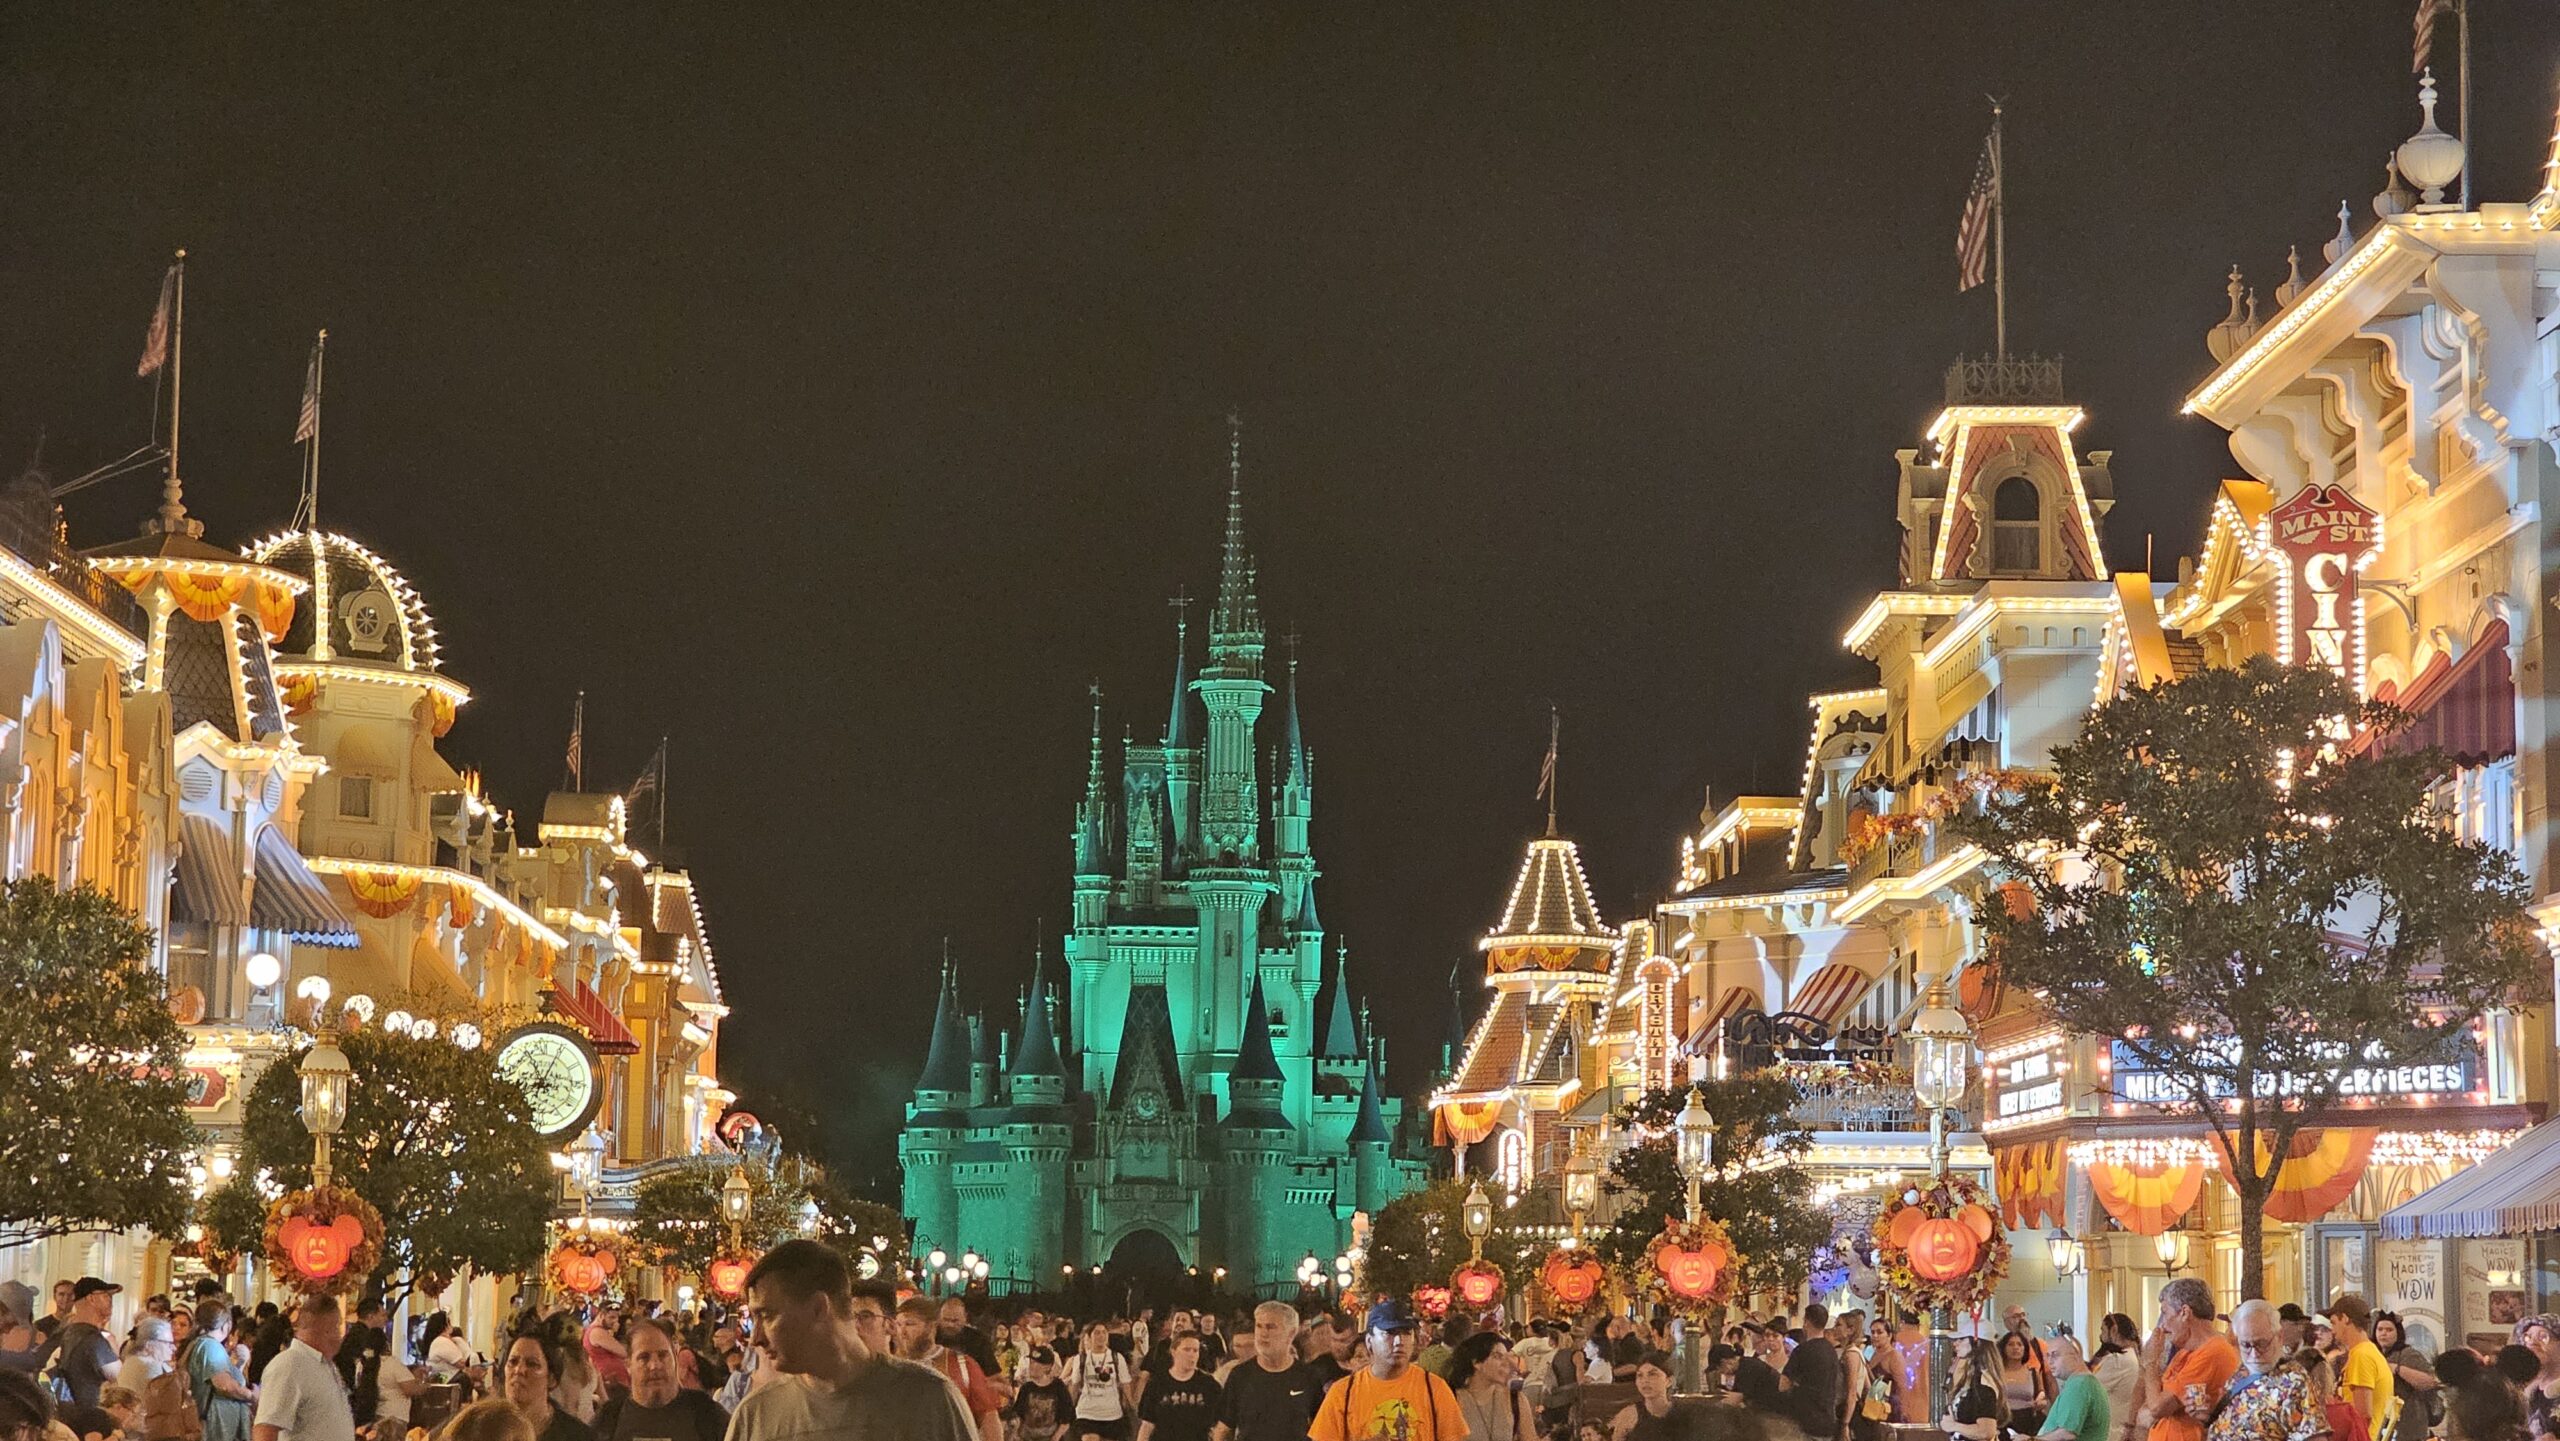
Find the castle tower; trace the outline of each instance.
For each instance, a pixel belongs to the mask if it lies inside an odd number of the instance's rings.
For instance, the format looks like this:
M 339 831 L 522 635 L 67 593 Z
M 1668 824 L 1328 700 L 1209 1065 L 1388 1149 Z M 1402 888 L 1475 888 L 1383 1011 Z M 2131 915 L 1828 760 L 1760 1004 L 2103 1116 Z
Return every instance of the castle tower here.
M 1200 797 L 1200 853 L 1207 862 L 1225 868 L 1253 865 L 1260 857 L 1260 823 L 1254 734 L 1269 686 L 1261 679 L 1264 644 L 1253 561 L 1244 546 L 1241 499 L 1240 434 L 1231 434 L 1228 510 L 1219 591 L 1213 614 L 1208 666 L 1192 686 L 1207 715 L 1206 757 Z
M 967 1123 L 963 1113 L 970 1100 L 970 1042 L 957 995 L 954 975 L 946 963 L 927 1059 L 918 1080 L 899 1143 L 903 1209 L 915 1223 L 918 1248 L 953 1244 L 958 1238 L 958 1207 L 950 1169 Z
M 1224 1259 L 1237 1270 L 1230 1280 L 1249 1291 L 1281 1280 L 1282 1255 L 1274 1235 L 1295 1131 L 1284 1111 L 1285 1078 L 1272 1043 L 1267 996 L 1257 978 L 1249 996 L 1236 1063 L 1229 1076 L 1230 1107 L 1223 1128 Z
M 1197 818 L 1200 743 L 1195 716 L 1199 706 L 1187 649 L 1189 598 L 1177 598 L 1177 661 L 1169 711 L 1161 748 L 1169 823 L 1164 848 L 1166 877 L 1179 876 L 1199 849 Z
M 1392 1134 L 1385 1121 L 1380 1099 L 1382 1060 L 1373 1057 L 1365 1067 L 1356 1120 L 1348 1139 L 1353 1162 L 1358 1208 L 1373 1216 L 1396 1194 L 1392 1156 Z
M 1011 1110 L 1001 1133 L 1010 1170 L 1001 1219 L 995 1227 L 997 1262 L 1008 1275 L 1028 1278 L 1037 1286 L 1066 1261 L 1067 1176 L 1072 1143 L 1072 1116 L 1066 1105 L 1067 1081 L 1054 1039 L 1050 992 L 1044 969 L 1035 964 L 1035 976 L 1007 1086 Z
M 995 1031 L 981 1014 L 967 1017 L 967 1027 L 970 1043 L 970 1106 L 976 1108 L 996 1103 L 1000 1074 Z

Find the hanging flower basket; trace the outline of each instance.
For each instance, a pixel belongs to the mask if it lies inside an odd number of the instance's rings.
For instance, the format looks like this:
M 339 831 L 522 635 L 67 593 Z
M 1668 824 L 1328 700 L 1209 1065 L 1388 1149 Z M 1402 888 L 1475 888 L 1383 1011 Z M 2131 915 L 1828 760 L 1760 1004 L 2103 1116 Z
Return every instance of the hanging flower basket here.
M 1904 1191 L 1881 1211 L 1872 1228 L 1877 1264 L 1889 1289 L 1917 1310 L 1950 1309 L 1976 1313 L 2007 1274 L 2011 1252 L 1992 1196 L 1968 1176 L 1950 1174 Z
M 307 1293 L 344 1294 L 360 1288 L 381 1264 L 385 1232 L 378 1212 L 353 1191 L 335 1185 L 326 1188 L 291 1191 L 267 1209 L 262 1239 L 262 1253 L 276 1269 L 276 1278 L 290 1289 Z
M 1648 1246 L 1638 1271 L 1645 1295 L 1694 1323 L 1709 1319 L 1710 1313 L 1730 1303 L 1743 1258 L 1736 1249 L 1726 1228 L 1711 1217 L 1692 1220 L 1671 1219 Z

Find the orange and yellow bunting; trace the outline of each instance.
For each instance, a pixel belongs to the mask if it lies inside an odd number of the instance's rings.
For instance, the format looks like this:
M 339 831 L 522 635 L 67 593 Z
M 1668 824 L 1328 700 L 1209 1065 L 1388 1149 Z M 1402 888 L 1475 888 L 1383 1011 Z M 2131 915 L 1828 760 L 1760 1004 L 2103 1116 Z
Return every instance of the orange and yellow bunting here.
M 162 573 L 178 609 L 199 622 L 214 622 L 239 601 L 247 587 L 247 577 L 240 575 L 202 575 L 173 570 Z
M 2092 1188 L 2103 1206 L 2127 1231 L 2154 1237 L 2173 1226 L 2196 1203 L 2207 1170 L 2203 1160 L 2163 1157 L 2117 1162 L 2093 1159 L 2085 1166 Z
M 307 714 L 313 706 L 319 686 L 316 677 L 309 675 L 296 675 L 285 678 L 281 683 L 280 694 L 289 714 L 295 716 Z
M 296 605 L 296 596 L 290 588 L 280 584 L 260 584 L 256 589 L 256 605 L 259 624 L 262 632 L 271 644 L 282 641 L 292 622 Z
M 1560 946 L 1533 945 L 1497 948 L 1491 956 L 1493 968 L 1505 972 L 1523 969 L 1560 971 L 1572 969 L 1577 958 L 1582 955 L 1584 948 L 1570 945 Z
M 433 735 L 441 738 L 450 731 L 456 720 L 457 710 L 454 698 L 440 691 L 430 693 Z
M 400 913 L 411 904 L 421 885 L 421 877 L 408 873 L 383 873 L 360 868 L 350 868 L 342 873 L 357 906 L 369 915 L 386 918 Z
M 2366 1171 L 2377 1133 L 2374 1127 L 2306 1129 L 2294 1135 L 2283 1161 L 2275 1168 L 2273 1183 L 2263 1209 L 2269 1218 L 2292 1223 L 2307 1223 L 2319 1219 L 2348 1198 Z M 2232 1173 L 2230 1149 L 2217 1142 L 2214 1158 L 2227 1177 Z M 2255 1147 L 2262 1167 L 2268 1154 L 2267 1142 L 2260 1136 Z
M 1479 1103 L 1454 1101 L 1443 1102 L 1434 1110 L 1435 1144 L 1443 1147 L 1458 1144 L 1473 1145 L 1483 1140 L 1494 1129 L 1505 1102 L 1498 1100 Z
M 468 930 L 477 918 L 478 910 L 476 901 L 472 893 L 467 887 L 457 884 L 448 887 L 447 908 L 447 920 L 451 929 L 458 933 Z
M 2060 1140 L 2006 1146 L 1994 1153 L 1994 1176 L 2003 1217 L 2013 1230 L 2061 1224 L 2065 1209 L 2064 1190 L 2067 1167 L 2067 1144 Z

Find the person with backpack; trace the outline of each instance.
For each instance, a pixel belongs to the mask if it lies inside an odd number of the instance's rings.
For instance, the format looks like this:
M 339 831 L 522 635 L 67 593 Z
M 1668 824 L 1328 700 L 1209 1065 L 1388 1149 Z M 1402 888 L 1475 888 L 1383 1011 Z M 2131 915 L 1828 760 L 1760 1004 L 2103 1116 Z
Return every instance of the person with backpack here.
M 1099 1319 L 1088 1321 L 1081 1336 L 1081 1349 L 1068 1363 L 1060 1378 L 1076 1400 L 1072 1433 L 1076 1441 L 1127 1441 L 1131 1431 L 1128 1418 L 1135 1407 L 1136 1376 L 1131 1362 L 1112 1347 L 1109 1324 Z
M 175 1374 L 186 1377 L 194 1409 L 200 1419 L 200 1441 L 250 1441 L 253 1393 L 230 1342 L 235 1314 L 226 1301 L 218 1296 L 199 1302 L 196 1312 L 196 1330 Z M 150 1397 L 146 1396 L 146 1430 L 152 1441 L 190 1441 L 177 1428 L 177 1421 L 155 1422 Z M 168 1427 L 166 1434 L 154 1425 Z
M 104 1331 L 112 1310 L 113 1298 L 122 1287 L 91 1275 L 74 1282 L 70 1314 L 54 1335 L 49 1367 L 57 1398 L 80 1408 L 95 1408 L 100 1389 L 111 1381 L 120 1364 L 115 1345 Z

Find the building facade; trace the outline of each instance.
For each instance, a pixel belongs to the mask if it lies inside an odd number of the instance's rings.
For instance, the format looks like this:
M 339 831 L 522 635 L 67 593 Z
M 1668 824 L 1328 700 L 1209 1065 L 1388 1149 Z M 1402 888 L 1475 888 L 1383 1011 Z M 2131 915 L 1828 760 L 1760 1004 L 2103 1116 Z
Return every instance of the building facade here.
M 1047 1289 L 1071 1270 L 1223 1273 L 1229 1288 L 1267 1291 L 1290 1284 L 1304 1254 L 1332 1257 L 1350 1244 L 1354 1219 L 1421 1182 L 1424 1165 L 1398 1142 L 1403 1105 L 1385 1090 L 1382 1056 L 1352 995 L 1342 946 L 1328 954 L 1316 899 L 1313 756 L 1300 723 L 1294 656 L 1280 696 L 1268 681 L 1254 561 L 1244 546 L 1240 467 L 1231 453 L 1225 543 L 1205 657 L 1195 670 L 1186 624 L 1177 627 L 1177 669 L 1160 733 L 1145 741 L 1124 734 L 1114 767 L 1096 694 L 1085 789 L 1071 833 L 1071 918 L 1057 962 L 1036 962 L 1021 1022 L 1009 1031 L 963 1012 L 947 972 L 928 1055 L 899 1142 L 905 1204 L 918 1250 L 974 1251 L 988 1260 L 995 1289 Z M 1265 747 L 1277 754 L 1277 775 L 1263 775 Z

